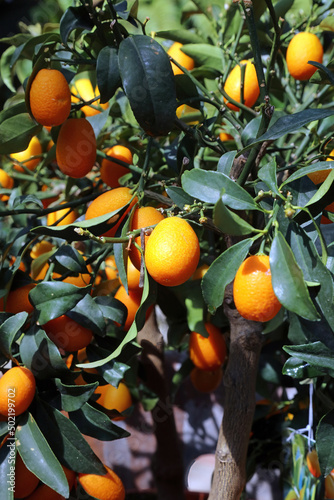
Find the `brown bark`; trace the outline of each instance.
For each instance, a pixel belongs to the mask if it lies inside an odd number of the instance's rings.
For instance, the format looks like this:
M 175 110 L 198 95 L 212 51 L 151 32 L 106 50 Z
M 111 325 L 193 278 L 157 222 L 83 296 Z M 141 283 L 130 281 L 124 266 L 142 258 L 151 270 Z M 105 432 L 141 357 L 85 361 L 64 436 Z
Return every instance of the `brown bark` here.
M 246 480 L 246 461 L 248 445 L 255 407 L 255 387 L 258 364 L 262 341 L 262 323 L 245 320 L 240 316 L 234 306 L 232 294 L 232 283 L 226 289 L 224 305 L 225 313 L 230 323 L 230 346 L 228 363 L 223 379 L 225 388 L 224 413 L 216 450 L 216 459 L 215 470 L 209 500 L 238 500 L 245 486 Z
M 155 314 L 152 312 L 144 327 L 138 334 L 138 342 L 142 348 L 141 360 L 145 371 L 146 385 L 160 397 L 158 403 L 152 411 L 153 424 L 157 445 L 153 465 L 153 469 L 159 500 L 184 500 L 184 495 L 183 491 L 184 487 L 183 482 L 184 478 L 183 463 L 179 438 L 177 433 L 172 405 L 170 399 L 164 359 L 164 343 L 162 335 L 158 328 L 156 321 Z

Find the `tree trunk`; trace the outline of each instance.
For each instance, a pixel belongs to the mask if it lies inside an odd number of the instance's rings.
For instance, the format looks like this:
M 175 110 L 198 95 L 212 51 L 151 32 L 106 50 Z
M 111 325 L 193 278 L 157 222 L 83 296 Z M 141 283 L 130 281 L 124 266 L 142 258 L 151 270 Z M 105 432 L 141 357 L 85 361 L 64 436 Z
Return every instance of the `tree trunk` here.
M 172 405 L 170 401 L 169 390 L 164 361 L 164 343 L 162 335 L 157 326 L 155 315 L 153 311 L 142 330 L 138 334 L 138 342 L 142 348 L 141 360 L 145 371 L 145 382 L 150 389 L 155 392 L 159 398 L 158 403 L 152 411 L 152 417 L 157 446 L 153 465 L 153 469 L 159 500 L 184 500 L 184 479 L 183 462 L 179 438 L 177 433 Z
M 215 470 L 209 500 L 239 500 L 246 483 L 246 461 L 248 445 L 255 407 L 255 388 L 259 357 L 262 343 L 262 323 L 249 321 L 242 318 L 234 307 L 232 291 L 232 283 L 226 289 L 224 305 L 224 310 L 230 324 L 230 347 L 228 363 L 223 379 L 225 388 L 224 413 L 216 450 L 216 459 Z

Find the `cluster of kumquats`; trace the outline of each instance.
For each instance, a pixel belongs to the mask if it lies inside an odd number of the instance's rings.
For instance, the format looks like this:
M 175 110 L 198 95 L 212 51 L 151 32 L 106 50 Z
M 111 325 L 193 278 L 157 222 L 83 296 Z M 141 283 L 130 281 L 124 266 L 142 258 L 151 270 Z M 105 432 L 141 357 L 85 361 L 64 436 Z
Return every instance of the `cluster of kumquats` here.
M 56 144 L 51 139 L 47 149 L 52 149 L 62 179 L 67 178 L 79 179 L 91 175 L 99 179 L 99 186 L 105 190 L 93 199 L 83 213 L 86 221 L 126 207 L 121 216 L 116 216 L 113 226 L 101 236 L 114 238 L 125 217 L 131 213 L 129 232 L 136 236 L 129 240 L 127 266 L 127 288 L 121 283 L 113 254 L 107 257 L 100 271 L 94 276 L 91 265 L 87 264 L 87 273 L 67 277 L 62 280 L 80 287 L 92 284 L 96 295 L 105 289 L 126 306 L 127 314 L 123 326 L 125 333 L 131 328 L 142 299 L 142 258 L 149 274 L 158 284 L 169 287 L 179 286 L 195 276 L 200 262 L 200 246 L 197 234 L 188 221 L 152 204 L 142 205 L 135 190 L 122 184 L 121 179 L 132 173 L 133 157 L 131 149 L 122 143 L 103 149 L 102 161 L 97 165 L 98 146 L 93 127 L 86 118 L 107 109 L 108 105 L 99 103 L 99 92 L 87 78 L 78 78 L 70 87 L 61 71 L 44 67 L 37 73 L 28 88 L 28 100 L 31 113 L 35 120 L 47 130 L 59 126 Z M 250 320 L 264 322 L 273 318 L 282 307 L 272 289 L 269 259 L 268 255 L 252 255 L 247 258 L 237 271 L 234 282 L 234 302 L 241 315 Z M 189 354 L 194 366 L 190 380 L 199 391 L 209 392 L 216 389 L 222 380 L 223 368 L 227 355 L 227 348 L 223 334 L 214 324 L 208 321 L 205 325 L 207 336 L 191 331 L 189 342 Z M 31 269 L 27 270 L 22 262 L 20 271 L 30 275 L 30 282 L 18 288 L 11 289 L 6 297 L 1 299 L 1 310 L 14 314 L 24 311 L 31 313 L 34 307 L 29 300 L 29 292 L 46 276 L 50 279 L 60 279 L 61 275 L 50 270 L 48 258 L 55 249 L 53 240 L 41 239 L 32 246 L 30 253 Z M 74 369 L 76 364 L 87 362 L 86 348 L 93 340 L 93 333 L 67 315 L 63 315 L 44 324 L 44 330 L 66 359 L 68 366 Z M 288 48 L 286 62 L 291 75 L 298 80 L 310 79 L 316 68 L 308 65 L 307 60 L 322 62 L 322 47 L 317 37 L 310 33 L 299 33 L 292 40 Z M 15 386 L 17 390 L 16 411 L 18 416 L 28 409 L 35 395 L 36 382 L 32 373 L 25 367 L 15 366 L 7 371 L 0 381 L 0 417 L 7 418 L 7 388 Z M 96 498 L 119 500 L 124 499 L 124 488 L 116 474 L 108 468 L 105 477 L 89 474 L 77 474 L 63 467 L 71 489 L 79 482 L 85 490 Z M 117 389 L 108 383 L 95 389 L 98 404 L 114 419 L 125 418 L 122 414 L 132 406 L 132 396 L 125 383 L 121 381 Z M 25 498 L 29 500 L 62 498 L 47 486 L 39 483 L 39 479 L 27 469 L 18 453 L 16 473 L 21 477 L 14 498 Z M 38 138 L 33 136 L 27 150 L 10 155 L 16 172 L 23 173 L 37 169 L 45 153 Z M 244 60 L 243 103 L 249 107 L 254 106 L 260 94 L 254 64 L 249 60 Z M 233 111 L 239 111 L 237 104 L 241 102 L 241 68 L 238 64 L 231 72 L 224 85 L 225 104 Z M 47 214 L 47 225 L 67 225 L 75 222 L 79 215 L 75 208 L 59 208 Z M 174 43 L 168 53 L 177 64 L 172 65 L 175 75 L 183 71 L 179 66 L 191 71 L 195 62 L 182 51 L 182 44 Z M 14 180 L 7 171 L 0 170 L 0 184 L 7 192 L 1 195 L 1 201 L 6 202 L 14 185 Z M 44 209 L 67 202 L 62 198 L 50 192 L 48 186 L 43 186 L 48 193 L 42 198 Z M 330 171 L 325 171 L 309 177 L 317 184 L 324 181 Z M 88 370 L 78 370 L 77 384 L 85 384 L 85 372 L 89 374 Z M 176 112 L 181 119 L 194 108 L 184 107 Z M 220 140 L 233 140 L 232 136 L 221 130 Z M 299 56 L 301 44 L 304 50 L 305 61 Z M 333 482 L 332 475 L 325 479 Z

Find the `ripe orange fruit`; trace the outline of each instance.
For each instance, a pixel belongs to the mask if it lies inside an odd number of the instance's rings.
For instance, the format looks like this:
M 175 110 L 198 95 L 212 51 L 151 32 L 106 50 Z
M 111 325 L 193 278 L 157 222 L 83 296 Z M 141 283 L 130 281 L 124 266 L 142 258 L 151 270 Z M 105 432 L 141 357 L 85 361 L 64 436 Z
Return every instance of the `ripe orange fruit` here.
M 30 252 L 30 256 L 33 260 L 34 259 L 45 253 L 49 252 L 54 248 L 54 244 L 46 240 L 40 240 L 42 241 L 36 243 L 32 248 Z
M 331 220 L 324 215 L 322 215 L 321 220 L 321 224 L 331 224 L 332 222 Z M 332 202 L 332 203 L 326 206 L 325 209 L 326 210 L 329 212 L 333 213 L 334 211 L 334 202 Z
M 8 173 L 4 170 L 0 168 L 0 188 L 8 189 L 12 189 L 14 185 L 14 179 L 8 175 Z M 0 201 L 7 201 L 9 198 L 9 196 L 5 194 L 0 194 Z
M 196 367 L 190 372 L 190 378 L 193 385 L 198 392 L 208 393 L 212 392 L 218 388 L 222 380 L 223 374 L 222 366 L 212 371 L 202 370 Z
M 36 488 L 39 483 L 39 478 L 28 469 L 25 465 L 19 453 L 17 451 L 16 455 L 15 468 L 15 490 L 14 497 L 15 499 L 24 498 L 32 493 Z
M 10 291 L 7 298 L 6 307 L 6 312 L 14 314 L 25 311 L 29 314 L 33 311 L 34 307 L 29 300 L 29 293 L 36 285 L 33 283 L 29 283 L 25 285 Z
M 72 103 L 80 102 L 80 97 L 82 101 L 89 101 L 93 99 L 99 95 L 99 90 L 96 85 L 95 91 L 91 82 L 88 78 L 80 78 L 75 81 L 71 88 L 72 98 L 71 96 Z M 95 115 L 108 108 L 108 103 L 101 104 L 99 99 L 90 104 L 81 107 L 82 112 L 84 113 L 86 117 Z
M 117 388 L 111 385 L 112 384 L 101 385 L 96 388 L 94 392 L 96 394 L 100 397 L 95 401 L 111 414 L 111 410 L 116 410 L 121 413 L 128 409 L 132 404 L 132 399 L 131 394 L 127 386 L 122 382 L 120 382 Z M 112 420 L 117 421 L 122 420 L 126 417 L 117 416 L 112 418 Z
M 150 206 L 137 208 L 134 212 L 131 223 L 131 231 L 151 226 L 157 224 L 164 219 L 163 214 L 155 208 Z M 139 270 L 141 263 L 141 252 L 132 243 L 129 255 L 131 260 L 134 266 Z M 135 241 L 141 248 L 141 236 L 135 237 Z M 145 248 L 148 240 L 149 235 L 145 235 Z
M 83 177 L 90 172 L 94 165 L 96 158 L 96 140 L 93 128 L 89 121 L 84 118 L 71 118 L 64 123 L 61 128 L 58 136 L 56 148 L 56 157 L 59 168 L 64 174 L 74 178 L 79 178 Z
M 254 64 L 248 60 L 242 60 L 239 65 L 246 65 L 244 80 L 243 101 L 246 106 L 251 107 L 255 104 L 260 94 L 260 89 Z M 227 77 L 224 87 L 226 93 L 237 102 L 241 102 L 240 95 L 241 83 L 241 67 L 237 64 Z M 224 97 L 224 101 L 227 107 L 235 111 L 239 111 L 238 107 L 231 103 Z
M 100 195 L 91 203 L 86 212 L 85 219 L 88 220 L 103 215 L 121 208 L 129 203 L 129 205 L 125 212 L 120 217 L 119 213 L 115 215 L 109 220 L 117 222 L 113 227 L 103 234 L 103 236 L 114 237 L 118 228 L 132 207 L 138 200 L 137 196 L 133 196 L 130 189 L 126 187 L 118 187 L 110 190 Z
M 181 119 L 183 120 L 190 125 L 194 125 L 199 123 L 199 120 L 190 120 L 190 119 L 189 115 L 195 113 L 199 113 L 199 110 L 190 106 L 186 104 L 183 104 L 176 109 L 176 116 Z
M 62 124 L 69 116 L 71 108 L 71 93 L 67 82 L 64 76 L 60 71 L 53 69 L 41 69 L 37 74 L 31 85 L 29 97 L 31 112 L 37 122 L 45 126 L 57 126 Z
M 325 477 L 325 498 L 328 499 L 333 499 L 334 497 L 334 483 L 333 470 L 329 475 Z
M 78 478 L 79 482 L 86 492 L 90 495 L 100 500 L 124 500 L 125 496 L 125 491 L 124 486 L 121 480 L 117 474 L 112 470 L 109 467 L 105 466 L 107 473 L 104 475 L 91 474 L 79 473 Z
M 177 62 L 189 71 L 193 69 L 195 65 L 194 60 L 182 51 L 182 44 L 178 42 L 174 42 L 167 52 L 169 56 L 173 58 Z M 183 74 L 184 72 L 173 63 L 171 62 L 172 67 L 174 75 Z
M 32 494 L 25 498 L 25 500 L 66 500 L 64 496 L 61 495 L 51 488 L 45 484 L 42 484 L 36 488 Z
M 120 186 L 119 181 L 120 178 L 129 172 L 129 169 L 124 166 L 117 163 L 111 160 L 103 159 L 101 163 L 101 167 L 100 171 L 103 182 L 112 188 L 118 187 Z M 127 147 L 120 145 L 116 145 L 106 150 L 107 156 L 113 157 L 128 164 L 132 164 L 133 158 L 131 151 Z
M 209 269 L 209 265 L 207 264 L 202 264 L 202 265 L 198 267 L 194 273 L 191 278 L 193 280 L 202 279 L 208 270 Z
M 59 199 L 59 195 L 55 195 L 57 196 L 49 196 L 51 197 L 41 199 L 43 206 L 44 209 L 48 208 L 50 204 L 58 200 Z M 47 185 L 43 185 L 41 189 L 42 192 L 48 191 L 50 189 Z
M 133 264 L 129 257 L 128 256 L 127 263 L 127 279 L 128 289 L 131 290 L 139 290 L 140 278 L 140 272 Z
M 10 156 L 14 161 L 14 169 L 20 172 L 24 172 L 24 168 L 19 164 L 22 163 L 28 170 L 33 171 L 40 162 L 41 158 L 40 157 L 36 158 L 31 157 L 42 155 L 42 148 L 40 142 L 35 135 L 31 140 L 28 146 L 25 150 L 15 153 L 10 154 Z
M 312 182 L 317 185 L 323 182 L 324 182 L 330 173 L 332 169 L 326 169 L 315 172 L 313 172 L 306 175 L 312 180 Z M 325 160 L 328 161 L 333 161 L 330 157 L 330 156 L 334 156 L 334 148 L 330 153 L 329 157 Z
M 230 134 L 227 133 L 223 131 L 221 133 L 220 131 L 219 138 L 222 142 L 234 140 L 234 137 Z
M 35 378 L 31 371 L 27 368 L 22 366 L 16 366 L 11 368 L 4 374 L 0 380 L 0 414 L 3 416 L 13 415 L 18 416 L 28 409 L 34 398 L 36 386 Z
M 300 81 L 308 80 L 315 72 L 318 69 L 307 62 L 309 61 L 314 61 L 322 64 L 323 56 L 323 48 L 319 39 L 315 34 L 307 32 L 300 32 L 292 38 L 288 46 L 286 54 L 286 59 L 288 70 L 292 77 Z
M 50 226 L 55 225 L 60 226 L 64 225 L 71 224 L 78 218 L 78 214 L 76 210 L 72 210 L 69 208 L 63 208 L 65 209 L 61 209 L 54 212 L 50 212 L 47 216 L 47 225 Z M 64 201 L 59 204 L 63 204 L 67 202 L 66 201 Z M 63 217 L 65 217 L 61 220 L 59 220 Z
M 198 238 L 195 232 L 187 221 L 176 216 L 164 219 L 157 224 L 147 241 L 145 252 L 145 261 L 147 270 L 154 280 L 163 285 L 168 286 L 177 286 L 187 281 L 196 270 L 200 256 L 200 248 Z
M 224 337 L 219 329 L 213 324 L 206 322 L 205 327 L 209 335 L 207 338 L 196 332 L 191 332 L 189 342 L 189 356 L 195 366 L 201 370 L 210 371 L 214 371 L 221 367 L 225 360 L 226 356 L 226 345 Z
M 270 320 L 277 314 L 281 307 L 281 305 L 274 292 L 272 285 L 269 260 L 269 256 L 265 255 L 254 255 L 245 259 L 239 268 L 234 279 L 233 292 L 235 305 L 240 315 L 249 320 L 264 322 Z
M 93 336 L 92 331 L 86 328 L 66 315 L 64 315 L 49 321 L 43 325 L 43 327 L 48 336 L 58 347 L 70 352 L 79 350 L 87 346 L 91 341 Z
M 142 291 L 140 290 L 130 290 L 129 288 L 129 293 L 127 293 L 125 288 L 122 284 L 116 292 L 115 297 L 117 299 L 125 305 L 127 309 L 127 315 L 125 323 L 123 327 L 125 331 L 129 330 L 135 318 L 135 315 L 140 305 L 141 301 Z
M 306 460 L 308 468 L 310 472 L 313 476 L 317 478 L 321 476 L 320 466 L 316 449 L 313 449 L 307 453 Z
M 107 257 L 105 261 L 105 272 L 108 280 L 115 280 L 119 278 L 118 270 L 115 262 L 115 258 L 112 254 L 111 256 Z

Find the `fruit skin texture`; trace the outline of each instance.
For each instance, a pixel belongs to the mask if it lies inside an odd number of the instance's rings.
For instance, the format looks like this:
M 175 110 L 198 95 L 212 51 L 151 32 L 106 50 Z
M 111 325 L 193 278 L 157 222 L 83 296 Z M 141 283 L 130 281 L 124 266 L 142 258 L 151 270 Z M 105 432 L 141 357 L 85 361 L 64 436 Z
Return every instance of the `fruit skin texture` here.
M 33 311 L 34 307 L 29 300 L 29 293 L 36 285 L 33 283 L 29 283 L 9 292 L 7 299 L 6 306 L 6 312 L 14 314 L 25 311 L 29 314 Z
M 173 216 L 160 221 L 154 229 L 147 241 L 145 251 L 145 261 L 147 270 L 154 280 L 160 284 L 166 286 L 177 286 L 187 281 L 196 270 L 200 256 L 200 248 L 198 239 L 195 232 L 187 221 L 176 216 Z
M 91 81 L 87 78 L 81 78 L 76 80 L 71 87 L 71 93 L 75 95 L 70 98 L 74 104 L 81 100 L 76 96 L 80 96 L 83 101 L 89 101 L 94 98 L 99 94 L 99 90 L 97 86 L 96 86 L 94 91 Z M 100 104 L 100 100 L 96 100 L 92 104 L 81 107 L 81 111 L 87 116 L 93 116 L 108 108 L 108 103 Z
M 70 208 L 65 208 L 54 212 L 50 212 L 47 216 L 47 224 L 48 226 L 55 225 L 60 226 L 70 224 L 74 222 L 77 218 L 78 217 L 78 213 L 74 210 L 70 210 Z M 64 215 L 65 217 L 57 223 L 55 222 L 58 220 L 62 218 Z M 64 201 L 59 204 L 63 204 L 67 202 Z
M 127 315 L 123 329 L 128 332 L 135 318 L 135 315 L 140 305 L 141 301 L 142 291 L 138 289 L 139 290 L 129 290 L 129 293 L 127 293 L 125 288 L 122 284 L 118 289 L 114 297 L 121 302 L 126 306 L 127 310 Z
M 157 224 L 165 218 L 163 214 L 155 208 L 150 206 L 137 208 L 134 212 L 131 223 L 131 231 L 143 228 Z M 136 268 L 140 271 L 141 261 L 141 252 L 132 243 L 129 255 L 131 261 Z M 141 236 L 135 237 L 135 241 L 141 248 Z M 144 239 L 145 243 L 145 248 L 148 240 L 149 235 L 145 235 Z
M 102 406 L 111 414 L 111 410 L 116 410 L 121 413 L 128 409 L 132 404 L 132 397 L 130 392 L 127 386 L 122 382 L 120 382 L 117 388 L 109 384 L 99 386 L 95 389 L 94 393 L 100 397 L 95 401 Z M 112 420 L 117 421 L 124 420 L 125 417 L 121 416 L 112 417 Z
M 58 136 L 56 148 L 56 157 L 59 168 L 64 174 L 74 178 L 80 178 L 85 176 L 93 168 L 96 158 L 96 139 L 92 125 L 84 118 L 73 118 L 67 120 L 62 126 Z
M 281 305 L 274 292 L 272 285 L 269 260 L 269 256 L 265 255 L 254 255 L 249 257 L 242 263 L 237 272 L 234 281 L 233 290 L 233 294 L 235 305 L 240 315 L 249 320 L 264 322 L 268 321 L 274 317 L 280 309 Z
M 249 60 L 241 60 L 240 65 L 246 64 L 246 67 L 244 79 L 244 84 L 243 101 L 246 106 L 251 107 L 255 104 L 260 94 L 260 89 L 257 78 L 255 67 Z M 225 92 L 236 101 L 240 103 L 241 71 L 241 67 L 237 64 L 227 77 L 224 87 Z M 224 102 L 228 108 L 235 111 L 239 111 L 238 107 L 231 103 L 224 97 Z
M 307 453 L 306 460 L 308 468 L 310 472 L 313 476 L 317 478 L 321 476 L 320 466 L 316 449 L 313 449 Z
M 194 60 L 183 52 L 181 49 L 183 45 L 182 44 L 178 42 L 174 42 L 172 46 L 169 49 L 167 53 L 171 57 L 181 65 L 189 71 L 193 69 L 195 65 Z M 170 64 L 172 64 L 172 68 L 174 75 L 177 75 L 185 73 L 173 63 Z
M 13 153 L 9 156 L 14 160 L 14 169 L 20 172 L 24 172 L 24 168 L 20 165 L 15 162 L 15 160 L 22 163 L 28 170 L 33 171 L 40 162 L 42 158 L 37 158 L 29 160 L 29 158 L 42 154 L 42 148 L 40 142 L 35 135 L 31 140 L 28 146 L 25 150 L 15 153 Z
M 101 163 L 101 167 L 100 171 L 103 182 L 112 188 L 118 187 L 120 186 L 119 181 L 120 178 L 129 172 L 129 169 L 124 166 L 117 163 L 111 160 L 103 159 Z M 115 145 L 106 151 L 107 156 L 113 157 L 128 164 L 132 164 L 133 160 L 132 154 L 130 150 L 124 146 L 120 145 Z
M 57 126 L 62 124 L 69 116 L 71 109 L 71 93 L 67 82 L 64 76 L 60 71 L 53 69 L 41 69 L 37 74 L 31 85 L 29 97 L 31 112 L 37 122 L 45 126 Z
M 218 388 L 222 380 L 223 374 L 222 366 L 212 371 L 202 370 L 196 367 L 190 372 L 190 378 L 193 385 L 199 392 L 208 393 L 212 392 Z
M 15 389 L 15 394 L 11 399 L 15 400 L 15 415 L 18 416 L 27 410 L 34 398 L 36 386 L 35 378 L 31 371 L 28 368 L 20 366 L 15 366 L 7 371 L 0 380 L 0 414 L 7 417 L 10 412 L 13 408 L 8 406 L 8 401 L 10 389 Z
M 100 195 L 91 203 L 86 212 L 85 219 L 88 220 L 108 213 L 116 210 L 124 206 L 129 203 L 132 197 L 132 194 L 129 188 L 125 187 L 120 187 L 118 188 L 112 189 Z M 119 213 L 112 217 L 113 220 L 118 222 L 114 226 L 102 235 L 103 236 L 113 237 L 121 223 L 133 206 L 139 199 L 135 196 L 132 200 L 125 212 L 120 217 Z
M 91 474 L 79 473 L 78 478 L 79 482 L 87 493 L 95 498 L 102 500 L 124 500 L 125 496 L 125 491 L 124 486 L 121 480 L 115 472 L 109 468 L 110 467 L 105 466 L 107 473 L 104 475 Z
M 92 331 L 84 327 L 66 315 L 61 316 L 49 321 L 43 325 L 43 328 L 49 337 L 58 347 L 70 352 L 79 350 L 87 346 L 91 341 L 93 336 Z
M 331 171 L 331 169 L 326 169 L 315 172 L 313 172 L 306 175 L 312 180 L 312 182 L 317 185 L 325 181 Z M 330 153 L 330 154 L 326 161 L 333 161 L 333 160 L 330 156 L 334 156 L 334 148 Z
M 15 489 L 14 498 L 23 498 L 31 494 L 36 488 L 39 483 L 39 478 L 28 469 L 25 465 L 19 453 L 17 451 L 16 455 L 15 466 Z
M 14 184 L 14 179 L 8 175 L 8 173 L 4 170 L 0 168 L 0 188 L 11 189 L 13 188 Z M 9 198 L 9 196 L 4 194 L 0 194 L 0 201 L 7 201 Z
M 289 72 L 294 79 L 303 81 L 308 80 L 315 72 L 318 69 L 307 62 L 312 61 L 322 63 L 323 59 L 323 48 L 319 39 L 315 34 L 307 32 L 300 32 L 293 37 L 290 42 L 287 49 L 286 58 L 287 65 Z
M 207 338 L 196 332 L 191 332 L 189 343 L 189 356 L 195 366 L 201 370 L 210 371 L 214 371 L 221 367 L 225 360 L 226 356 L 226 345 L 225 340 L 220 330 L 214 325 L 208 322 L 204 324 L 209 335 Z

